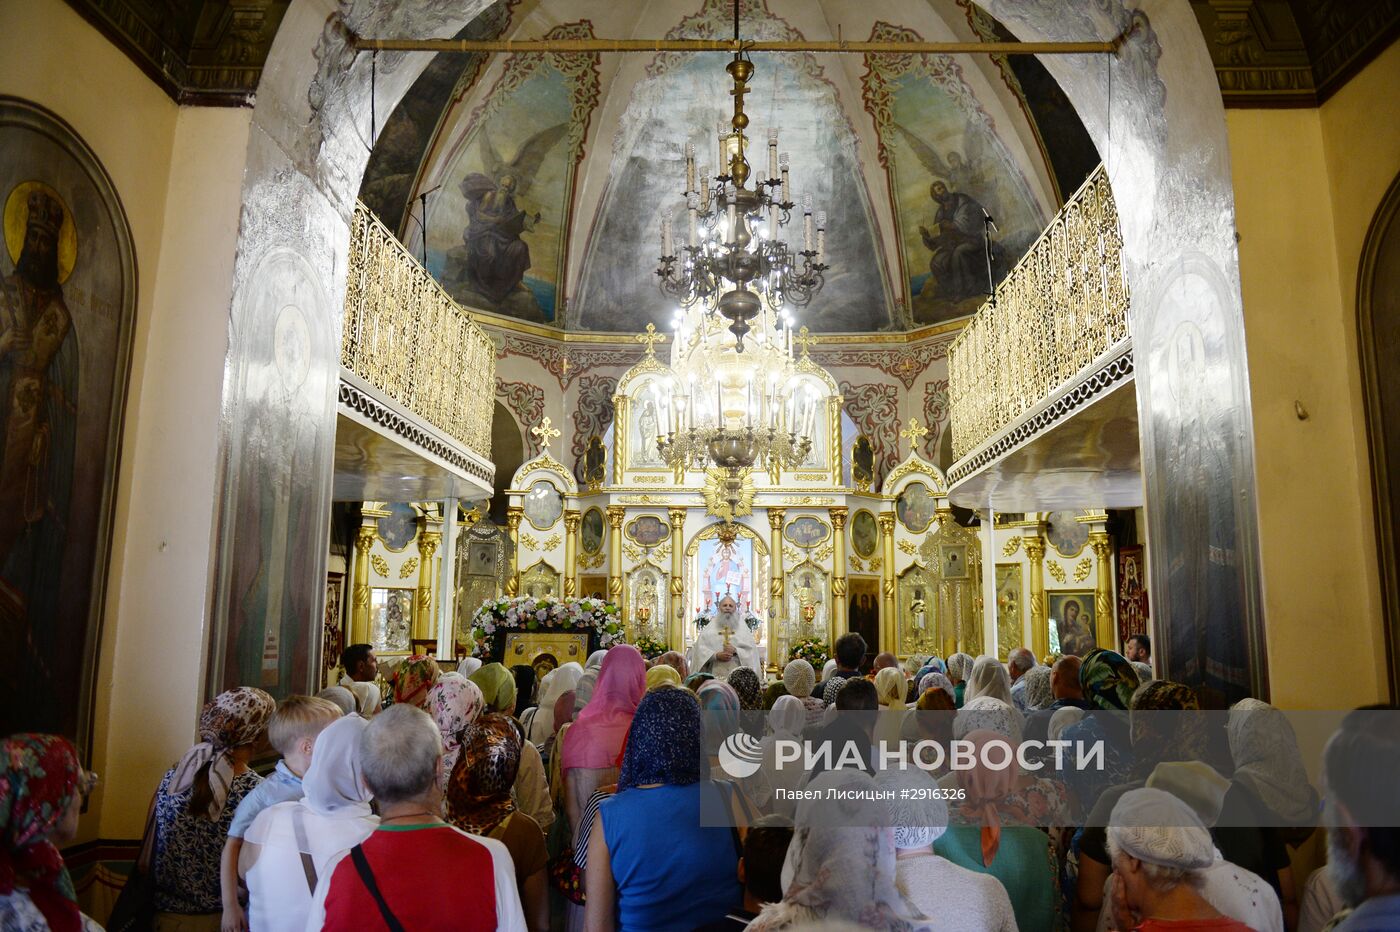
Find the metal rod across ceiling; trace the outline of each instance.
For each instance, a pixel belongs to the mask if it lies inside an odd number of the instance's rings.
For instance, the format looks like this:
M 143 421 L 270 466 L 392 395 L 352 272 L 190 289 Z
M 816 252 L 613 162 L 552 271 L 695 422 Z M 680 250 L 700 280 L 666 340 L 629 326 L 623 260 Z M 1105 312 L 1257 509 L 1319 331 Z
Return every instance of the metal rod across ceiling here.
M 752 52 L 795 52 L 881 54 L 987 54 L 1013 55 L 1107 54 L 1116 52 L 1121 40 L 1078 42 L 899 42 L 877 41 L 737 41 L 730 39 L 607 39 L 603 38 L 502 40 L 355 38 L 354 43 L 356 50 L 467 53 L 565 53 Z

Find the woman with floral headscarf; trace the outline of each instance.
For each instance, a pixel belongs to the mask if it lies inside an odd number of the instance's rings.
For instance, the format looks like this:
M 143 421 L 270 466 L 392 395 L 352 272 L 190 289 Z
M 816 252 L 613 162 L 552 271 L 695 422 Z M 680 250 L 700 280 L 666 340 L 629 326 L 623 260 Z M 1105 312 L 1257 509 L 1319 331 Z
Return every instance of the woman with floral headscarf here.
M 700 710 L 695 698 L 686 690 L 662 689 L 646 694 L 637 708 L 626 747 L 616 795 L 601 802 L 589 839 L 586 880 L 586 929 L 633 930 L 689 929 L 718 920 L 742 904 L 742 891 L 737 878 L 737 836 L 732 828 L 701 826 L 702 795 L 715 791 L 714 784 L 700 782 L 705 771 Z M 658 843 L 657 826 L 665 826 L 665 843 Z M 710 684 L 705 690 L 729 689 L 725 684 Z
M 894 835 L 874 781 L 861 770 L 836 770 L 817 775 L 808 788 L 820 794 L 821 799 L 805 799 L 798 804 L 795 831 L 782 869 L 783 900 L 765 906 L 747 930 L 758 932 L 805 928 L 826 922 L 865 929 L 908 932 L 933 928 L 933 924 L 902 894 L 897 885 Z M 825 798 L 830 793 L 842 793 L 841 797 Z
M 547 929 L 549 925 L 549 907 L 546 871 L 548 860 L 544 834 L 539 824 L 528 815 L 517 810 L 510 792 L 520 764 L 521 741 L 516 727 L 506 715 L 492 712 L 482 715 L 464 730 L 461 756 L 451 774 L 446 795 L 447 820 L 462 830 L 501 841 L 510 852 L 523 909 L 531 929 Z
M 0 929 L 24 932 L 100 932 L 100 927 L 80 912 L 71 880 L 58 846 L 71 842 L 77 833 L 82 799 L 95 782 L 95 776 L 82 770 L 73 744 L 61 736 L 20 732 L 0 743 L 0 829 Z
M 425 655 L 415 655 L 407 658 L 396 668 L 390 679 L 393 701 L 397 704 L 409 704 L 426 711 L 427 698 L 428 692 L 442 674 L 435 658 Z
M 442 767 L 439 776 L 439 788 L 446 792 L 448 782 L 460 755 L 462 734 L 477 719 L 486 704 L 479 686 L 456 672 L 443 675 L 428 693 L 427 710 L 439 728 L 443 740 L 444 754 Z
M 197 927 L 219 928 L 221 910 L 220 859 L 230 823 L 240 801 L 262 781 L 247 763 L 263 737 L 277 704 L 270 694 L 254 687 L 237 687 L 218 695 L 203 707 L 199 725 L 199 740 L 163 778 L 155 797 L 155 838 L 152 870 L 157 913 L 170 914 L 164 921 L 171 924 L 190 923 Z
M 955 722 L 955 738 L 969 742 L 974 749 L 973 768 L 954 771 L 953 777 L 963 797 L 953 805 L 951 828 L 934 843 L 934 851 L 957 866 L 996 877 L 1008 893 L 1018 928 L 1030 932 L 1055 930 L 1060 915 L 1057 881 L 1057 850 L 1053 840 L 1057 833 L 1053 827 L 1048 834 L 1041 826 L 1062 826 L 1070 823 L 1067 796 L 1060 783 L 1020 773 L 1013 757 L 1019 744 L 1019 729 L 1012 728 L 1013 734 L 981 728 L 964 733 Z M 987 748 L 997 742 L 1010 748 L 1013 755 L 1009 767 L 989 767 L 986 762 L 1003 760 L 1004 750 Z M 973 702 L 1000 702 L 988 696 Z

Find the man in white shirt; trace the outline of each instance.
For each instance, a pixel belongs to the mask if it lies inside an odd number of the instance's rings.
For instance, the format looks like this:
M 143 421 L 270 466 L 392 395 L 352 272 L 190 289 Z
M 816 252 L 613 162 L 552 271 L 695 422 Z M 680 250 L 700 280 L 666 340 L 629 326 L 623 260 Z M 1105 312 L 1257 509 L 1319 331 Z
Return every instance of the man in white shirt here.
M 726 595 L 721 600 L 709 623 L 703 627 L 689 652 L 688 661 L 691 672 L 707 672 L 722 680 L 734 669 L 743 665 L 762 673 L 758 649 L 752 634 L 745 623 L 734 598 Z
M 355 698 L 357 713 L 366 718 L 374 716 L 379 710 L 382 698 L 379 687 L 375 684 L 378 674 L 378 661 L 370 644 L 352 644 L 343 650 L 340 661 L 344 674 L 338 685 L 347 689 Z

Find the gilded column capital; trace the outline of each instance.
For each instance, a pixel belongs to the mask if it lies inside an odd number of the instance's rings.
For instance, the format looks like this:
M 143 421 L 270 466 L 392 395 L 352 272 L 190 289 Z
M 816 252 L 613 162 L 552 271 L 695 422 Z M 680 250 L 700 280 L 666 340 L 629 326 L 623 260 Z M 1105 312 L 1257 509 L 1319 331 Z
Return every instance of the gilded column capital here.
M 579 529 L 581 522 L 581 512 L 577 510 L 566 510 L 564 514 L 564 520 L 566 532 L 571 534 L 575 532 Z
M 435 552 L 441 542 L 442 536 L 442 532 L 434 532 L 426 531 L 419 534 L 418 547 L 420 553 L 425 557 L 431 557 Z
M 508 529 L 513 532 L 519 529 L 523 516 L 523 508 L 519 506 L 512 506 L 507 509 L 507 521 Z
M 1102 562 L 1106 562 L 1112 551 L 1112 543 L 1110 535 L 1103 531 L 1095 531 L 1088 534 L 1088 543 L 1097 559 Z
M 845 528 L 847 522 L 848 512 L 848 508 L 843 506 L 829 508 L 828 512 L 834 528 L 839 531 Z
M 770 529 L 777 531 L 782 529 L 786 514 L 786 510 L 782 508 L 769 508 L 767 511 Z
M 359 549 L 367 551 L 373 544 L 377 536 L 377 530 L 375 526 L 371 525 L 362 525 L 357 529 L 356 540 L 356 545 Z
M 620 530 L 625 516 L 625 507 L 618 505 L 608 505 L 606 513 L 610 528 L 615 531 Z
M 895 523 L 895 515 L 891 513 L 883 513 L 878 516 L 877 521 L 882 532 L 886 534 L 893 534 Z
M 1046 543 L 1044 539 L 1038 535 L 1022 537 L 1022 543 L 1029 559 L 1033 561 L 1038 561 L 1044 558 L 1046 551 Z
M 673 528 L 681 528 L 684 524 L 686 517 L 687 509 L 678 507 L 673 507 L 668 509 L 668 515 L 670 523 Z

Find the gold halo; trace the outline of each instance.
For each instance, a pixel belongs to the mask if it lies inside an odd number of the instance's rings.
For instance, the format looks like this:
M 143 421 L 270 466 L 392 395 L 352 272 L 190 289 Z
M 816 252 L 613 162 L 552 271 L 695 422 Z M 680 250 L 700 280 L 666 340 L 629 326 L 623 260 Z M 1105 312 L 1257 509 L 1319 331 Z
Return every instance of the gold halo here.
M 56 200 L 62 206 L 63 218 L 58 237 L 58 280 L 60 284 L 67 280 L 75 265 L 77 250 L 77 235 L 71 212 L 62 197 L 51 186 L 39 181 L 27 181 L 19 184 L 11 191 L 5 202 L 3 225 L 5 242 L 12 262 L 17 264 L 24 240 L 28 218 L 28 197 L 33 190 L 40 190 Z

